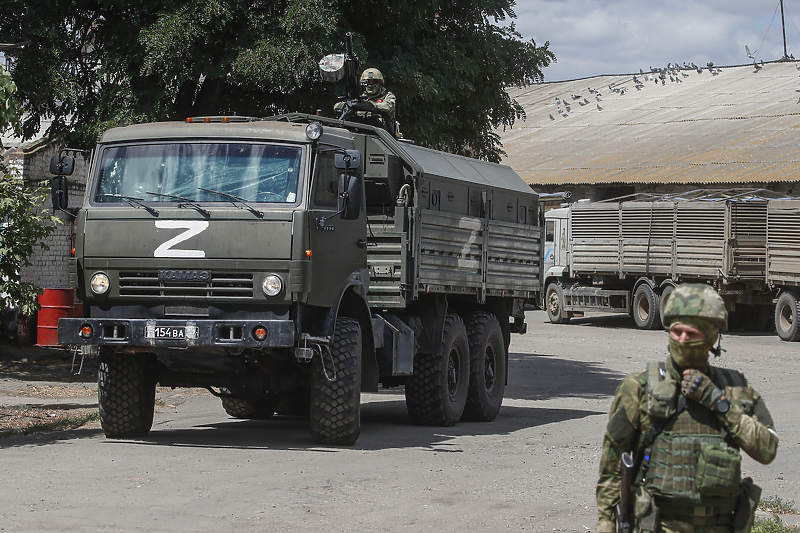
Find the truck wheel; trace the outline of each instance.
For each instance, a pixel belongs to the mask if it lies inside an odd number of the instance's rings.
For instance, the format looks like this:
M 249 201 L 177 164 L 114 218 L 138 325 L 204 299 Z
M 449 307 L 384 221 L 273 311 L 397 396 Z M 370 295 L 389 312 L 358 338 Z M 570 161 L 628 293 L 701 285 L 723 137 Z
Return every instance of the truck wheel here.
M 311 393 L 310 428 L 312 438 L 317 443 L 333 445 L 353 445 L 360 435 L 360 361 L 362 341 L 360 324 L 353 318 L 339 317 L 336 321 L 335 331 L 329 353 L 325 353 L 322 358 L 317 357 L 313 358 L 313 381 Z
M 545 301 L 545 306 L 549 320 L 554 324 L 560 324 L 568 322 L 569 318 L 562 317 L 562 313 L 564 302 L 563 289 L 556 283 L 552 283 L 547 286 Z
M 459 316 L 450 314 L 446 316 L 443 330 L 442 341 L 438 351 L 433 354 L 417 354 L 414 361 L 414 373 L 408 380 L 405 387 L 405 393 L 408 412 L 414 421 L 421 424 L 435 426 L 452 426 L 458 421 L 464 410 L 468 395 L 470 367 L 469 343 L 465 327 Z
M 668 285 L 663 288 L 660 296 L 659 315 L 659 320 L 663 317 L 666 304 L 668 300 L 675 288 L 673 285 Z M 666 325 L 661 321 L 662 327 L 666 327 Z
M 139 355 L 126 355 L 103 351 L 99 357 L 98 386 L 98 399 L 101 427 L 108 438 L 132 438 L 145 436 L 152 427 L 154 413 L 156 380 L 154 375 L 153 360 L 151 356 Z
M 655 329 L 661 325 L 660 318 L 660 300 L 658 296 L 648 284 L 644 283 L 636 289 L 634 294 L 633 307 L 633 317 L 637 326 L 641 329 Z
M 783 341 L 795 341 L 800 340 L 800 305 L 798 302 L 798 295 L 793 292 L 784 292 L 779 296 L 775 309 L 775 324 L 778 335 Z
M 260 393 L 255 399 L 242 399 L 230 396 L 226 397 L 221 397 L 222 406 L 228 415 L 234 418 L 241 419 L 266 419 L 271 417 L 275 412 L 278 402 L 277 396 Z
M 474 313 L 466 318 L 465 323 L 470 349 L 470 378 L 467 399 L 461 420 L 480 421 L 490 421 L 495 419 L 500 410 L 504 393 L 506 373 L 506 355 L 501 327 L 496 317 L 488 313 Z

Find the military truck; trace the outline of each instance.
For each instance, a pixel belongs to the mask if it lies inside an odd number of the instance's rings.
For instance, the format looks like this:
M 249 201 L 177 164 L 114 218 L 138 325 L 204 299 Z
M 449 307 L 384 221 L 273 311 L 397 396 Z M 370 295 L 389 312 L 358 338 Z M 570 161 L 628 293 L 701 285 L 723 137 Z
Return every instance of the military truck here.
M 551 323 L 561 323 L 590 310 L 604 310 L 631 314 L 640 329 L 661 328 L 661 309 L 677 283 L 696 282 L 711 284 L 720 292 L 731 314 L 731 325 L 757 331 L 771 330 L 774 291 L 766 285 L 767 198 L 750 193 L 729 191 L 722 194 L 711 191 L 695 191 L 680 197 L 666 196 L 596 202 L 580 202 L 548 211 L 545 215 L 546 248 L 543 303 Z
M 84 304 L 84 317 L 59 319 L 58 342 L 99 354 L 99 405 L 101 426 L 108 437 L 128 438 L 146 435 L 152 427 L 155 387 L 204 387 L 220 398 L 225 411 L 234 418 L 267 418 L 277 414 L 306 414 L 315 442 L 350 446 L 360 437 L 360 392 L 403 385 L 409 414 L 417 423 L 447 427 L 462 419 L 489 421 L 497 417 L 504 395 L 510 334 L 525 332 L 524 303 L 540 296 L 541 237 L 537 195 L 508 167 L 432 150 L 399 141 L 380 127 L 315 116 L 292 114 L 269 118 L 201 117 L 179 122 L 134 125 L 106 131 L 93 154 L 83 205 L 78 214 L 74 256 L 70 261 L 71 282 Z M 68 158 L 54 160 L 54 204 L 62 202 Z

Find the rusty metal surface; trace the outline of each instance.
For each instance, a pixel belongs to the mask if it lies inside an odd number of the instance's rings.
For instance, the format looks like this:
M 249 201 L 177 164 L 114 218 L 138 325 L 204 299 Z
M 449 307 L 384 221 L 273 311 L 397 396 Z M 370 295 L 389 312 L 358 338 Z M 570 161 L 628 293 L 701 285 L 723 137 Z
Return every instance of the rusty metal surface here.
M 797 139 L 800 134 L 800 107 L 797 103 L 798 71 L 795 62 L 767 64 L 757 72 L 752 66 L 723 67 L 718 75 L 712 75 L 707 68 L 699 75 L 694 69 L 678 72 L 679 82 L 666 79 L 664 85 L 644 78 L 650 73 L 635 75 L 644 85 L 637 91 L 632 76 L 603 76 L 573 81 L 540 84 L 509 90 L 510 95 L 523 105 L 528 118 L 499 133 L 507 155 L 504 159 L 528 184 L 569 185 L 612 183 L 668 183 L 676 184 L 755 183 L 797 181 L 800 168 Z M 590 89 L 600 91 L 599 99 Z M 628 89 L 622 94 L 614 89 Z

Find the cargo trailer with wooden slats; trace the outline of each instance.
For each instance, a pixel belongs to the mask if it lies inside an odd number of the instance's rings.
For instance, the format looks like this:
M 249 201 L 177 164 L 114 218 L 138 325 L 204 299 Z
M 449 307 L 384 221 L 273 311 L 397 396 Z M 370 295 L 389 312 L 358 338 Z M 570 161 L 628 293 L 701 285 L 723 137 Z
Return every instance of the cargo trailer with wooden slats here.
M 800 200 L 794 199 L 788 200 L 771 200 L 768 205 L 767 222 L 767 283 L 778 291 L 775 307 L 775 320 L 776 330 L 781 339 L 789 341 L 800 341 Z
M 545 215 L 547 237 L 544 282 L 544 305 L 552 322 L 561 322 L 590 310 L 609 310 L 632 313 L 638 327 L 648 329 L 661 326 L 660 316 L 665 300 L 676 285 L 685 282 L 709 283 L 718 289 L 731 311 L 732 323 L 741 321 L 747 328 L 761 330 L 770 326 L 770 295 L 765 283 L 766 268 L 767 200 L 749 195 L 734 198 L 710 195 L 692 199 L 658 198 L 643 200 L 596 202 L 581 202 L 550 211 Z

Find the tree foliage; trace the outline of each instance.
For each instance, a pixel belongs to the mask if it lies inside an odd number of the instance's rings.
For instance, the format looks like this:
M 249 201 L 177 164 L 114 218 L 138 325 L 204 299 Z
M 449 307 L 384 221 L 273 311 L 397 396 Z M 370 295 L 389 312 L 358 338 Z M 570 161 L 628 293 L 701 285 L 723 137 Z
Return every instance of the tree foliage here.
M 37 186 L 26 190 L 21 179 L 17 178 L 0 161 L 0 220 L 2 224 L 0 231 L 0 308 L 18 307 L 26 314 L 32 314 L 38 307 L 37 295 L 42 292 L 32 283 L 22 282 L 20 275 L 21 267 L 30 265 L 30 259 L 37 246 L 47 248 L 43 241 L 53 230 L 58 219 L 40 212 L 40 208 L 46 197 L 45 188 Z M 16 88 L 10 76 L 0 66 L 0 131 L 19 124 L 19 106 L 14 99 Z
M 343 88 L 321 82 L 316 63 L 327 53 L 344 52 L 344 32 L 352 32 L 363 67 L 379 67 L 398 100 L 397 116 L 405 136 L 427 146 L 498 161 L 501 151 L 495 128 L 510 126 L 524 116 L 521 106 L 507 95 L 504 88 L 543 80 L 542 69 L 556 58 L 548 48 L 522 39 L 509 21 L 514 20 L 513 0 L 441 0 L 437 2 L 414 0 L 152 0 L 52 0 L 48 2 L 6 0 L 0 8 L 0 33 L 12 40 L 32 40 L 32 44 L 14 53 L 14 70 L 22 102 L 29 114 L 23 125 L 25 135 L 33 135 L 42 118 L 54 118 L 51 133 L 65 134 L 74 147 L 89 147 L 103 130 L 114 125 L 153 120 L 181 120 L 187 116 L 217 114 L 262 115 L 295 111 L 333 115 L 332 106 Z

